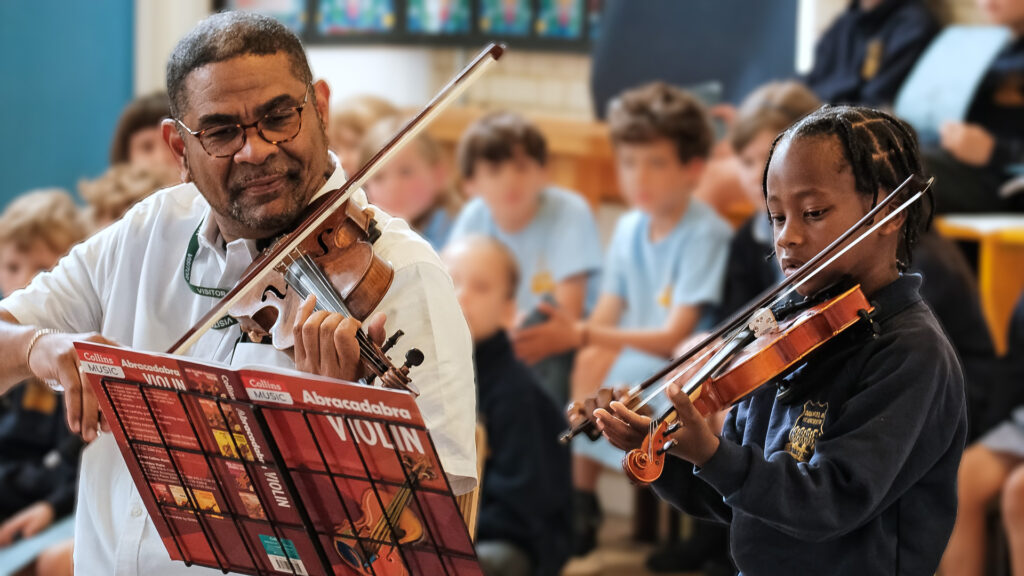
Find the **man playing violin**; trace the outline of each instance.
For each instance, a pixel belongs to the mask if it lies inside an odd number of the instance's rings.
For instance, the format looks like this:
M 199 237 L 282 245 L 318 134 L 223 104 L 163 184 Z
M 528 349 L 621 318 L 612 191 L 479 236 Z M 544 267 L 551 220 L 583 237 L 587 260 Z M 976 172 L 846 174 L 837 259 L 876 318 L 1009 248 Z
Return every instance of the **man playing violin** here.
M 224 291 L 234 286 L 263 246 L 298 223 L 312 198 L 343 185 L 345 177 L 336 158 L 328 152 L 326 134 L 330 90 L 326 82 L 313 80 L 302 45 L 293 33 L 272 19 L 254 14 L 228 12 L 209 17 L 179 42 L 168 62 L 167 80 L 173 118 L 163 121 L 163 137 L 178 161 L 185 184 L 159 192 L 133 209 L 124 218 L 77 247 L 53 270 L 0 304 L 0 391 L 32 376 L 59 383 L 64 389 L 70 428 L 91 443 L 83 455 L 76 521 L 76 573 L 169 575 L 182 569 L 171 562 L 110 434 L 98 434 L 97 400 L 80 379 L 72 342 L 86 340 L 164 352 L 214 306 Z M 414 373 L 420 406 L 456 495 L 471 490 L 476 483 L 474 438 L 475 406 L 471 341 L 448 276 L 435 252 L 402 222 L 374 209 L 381 233 L 373 251 L 395 268 L 394 281 L 369 321 L 370 334 L 380 336 L 386 326 L 406 332 L 399 347 L 419 348 L 427 359 Z M 228 319 L 204 334 L 188 353 L 198 358 L 224 362 L 273 364 L 349 380 L 360 377 L 359 349 L 355 336 L 359 322 L 313 308 L 313 300 L 305 301 L 294 325 L 295 353 L 286 355 L 267 344 L 246 342 L 237 324 Z M 367 199 L 357 190 L 350 199 L 363 207 Z M 194 568 L 189 573 L 214 574 L 213 570 Z
M 933 574 L 948 540 L 956 514 L 956 476 L 968 428 L 960 363 L 938 321 L 918 293 L 921 278 L 907 273 L 913 245 L 928 221 L 928 204 L 919 202 L 891 219 L 797 291 L 811 297 L 833 284 L 859 284 L 875 310 L 852 328 L 835 336 L 792 370 L 746 396 L 731 410 L 720 436 L 714 432 L 677 382 L 666 389 L 681 425 L 658 450 L 668 449 L 663 474 L 652 484 L 657 494 L 690 514 L 730 524 L 732 558 L 743 574 Z M 908 125 L 882 112 L 862 108 L 825 107 L 805 117 L 775 140 L 765 172 L 764 189 L 779 264 L 788 277 L 846 231 L 909 175 L 922 173 L 916 142 Z M 610 410 L 594 410 L 597 426 L 612 443 L 623 450 L 638 449 L 648 433 L 651 420 L 613 401 Z M 876 222 L 895 207 L 886 205 Z

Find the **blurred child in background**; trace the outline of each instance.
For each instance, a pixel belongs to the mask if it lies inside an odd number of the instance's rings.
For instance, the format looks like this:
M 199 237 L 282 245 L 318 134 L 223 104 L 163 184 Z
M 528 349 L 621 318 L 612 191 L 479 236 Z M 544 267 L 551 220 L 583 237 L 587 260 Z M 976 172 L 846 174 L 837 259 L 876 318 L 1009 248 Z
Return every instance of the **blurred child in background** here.
M 462 205 L 462 199 L 450 181 L 449 174 L 440 147 L 436 141 L 425 132 L 421 132 L 409 145 L 397 151 L 387 164 L 381 166 L 372 179 L 365 183 L 364 188 L 370 201 L 391 215 L 404 219 L 437 250 L 441 249 L 447 240 L 452 224 Z M 392 116 L 380 120 L 366 133 L 362 143 L 363 153 L 361 161 L 363 165 L 392 138 L 406 122 L 402 117 Z
M 804 80 L 822 101 L 834 104 L 862 104 L 877 107 L 891 107 L 897 92 L 919 57 L 939 30 L 939 23 L 923 0 L 854 0 L 844 12 L 840 14 L 824 33 L 816 46 L 813 68 Z
M 706 109 L 690 93 L 663 83 L 652 83 L 623 93 L 610 104 L 608 116 L 620 187 L 632 210 L 621 217 L 609 245 L 603 273 L 601 295 L 591 316 L 584 322 L 552 308 L 544 308 L 551 321 L 538 326 L 521 330 L 515 336 L 516 349 L 528 360 L 579 348 L 572 380 L 572 399 L 579 401 L 592 395 L 602 386 L 637 383 L 658 369 L 680 344 L 696 330 L 710 323 L 709 309 L 720 302 L 732 228 L 706 204 L 691 195 L 701 179 L 712 144 L 712 131 Z M 592 443 L 578 439 L 573 460 L 575 553 L 584 554 L 593 548 L 601 515 L 595 492 L 601 466 L 617 466 L 622 454 L 603 441 Z
M 78 465 L 81 443 L 66 425 L 64 399 L 40 381 L 33 379 L 22 383 L 0 398 L 0 551 L 17 539 L 32 537 L 72 512 L 76 493 Z M 35 276 L 52 268 L 69 249 L 87 236 L 77 208 L 69 193 L 62 190 L 41 190 L 27 193 L 14 200 L 0 216 L 0 292 L 4 297 L 28 285 Z M 36 562 L 35 573 L 45 576 L 58 576 L 71 573 L 71 545 L 69 541 L 44 552 Z
M 1019 176 L 1024 165 L 1024 30 L 1024 0 L 978 0 L 977 5 L 992 23 L 1010 29 L 1012 38 L 990 65 L 974 94 L 965 119 L 946 122 L 940 127 L 939 150 L 928 150 L 925 161 L 935 178 L 936 210 L 941 213 L 958 212 L 989 212 L 1024 209 L 1024 198 L 1018 193 L 1009 198 L 1000 197 L 1000 189 L 1015 176 Z
M 79 183 L 79 193 L 88 205 L 87 218 L 94 230 L 100 229 L 117 220 L 135 204 L 159 189 L 167 185 L 166 181 L 149 169 L 129 164 L 118 164 L 112 166 L 102 175 L 94 180 L 84 180 Z
M 162 138 L 160 125 L 162 120 L 170 116 L 168 95 L 161 91 L 136 98 L 124 108 L 118 121 L 112 141 L 110 155 L 110 166 L 129 164 L 136 168 L 146 170 L 155 176 L 160 183 L 155 189 L 179 183 L 181 179 L 177 165 L 171 152 Z
M 535 320 L 537 310 L 544 306 L 548 311 L 555 309 L 574 320 L 582 317 L 586 307 L 589 284 L 595 281 L 601 265 L 601 246 L 595 220 L 588 204 L 579 194 L 552 186 L 548 182 L 546 140 L 537 127 L 522 116 L 507 111 L 485 115 L 466 130 L 459 144 L 457 161 L 466 192 L 473 197 L 465 206 L 453 225 L 450 242 L 469 235 L 482 235 L 497 238 L 515 255 L 523 280 L 517 289 L 516 304 L 520 319 Z M 568 353 L 548 359 L 537 357 L 520 357 L 536 370 L 543 386 L 560 406 L 568 399 L 568 383 L 573 357 Z
M 516 313 L 516 290 L 520 275 L 514 256 L 499 241 L 489 237 L 469 236 L 456 241 L 444 250 L 442 257 L 450 273 L 473 340 L 478 397 L 478 414 L 486 429 L 487 455 L 481 479 L 481 493 L 476 551 L 487 576 L 556 576 L 569 556 L 570 510 L 569 449 L 558 442 L 557 436 L 567 425 L 561 411 L 542 390 L 533 373 L 516 359 L 506 331 Z
M 329 147 L 338 157 L 346 174 L 350 177 L 362 166 L 362 140 L 367 131 L 380 119 L 398 114 L 399 110 L 387 100 L 373 95 L 366 94 L 352 96 L 331 106 L 331 116 L 328 132 Z

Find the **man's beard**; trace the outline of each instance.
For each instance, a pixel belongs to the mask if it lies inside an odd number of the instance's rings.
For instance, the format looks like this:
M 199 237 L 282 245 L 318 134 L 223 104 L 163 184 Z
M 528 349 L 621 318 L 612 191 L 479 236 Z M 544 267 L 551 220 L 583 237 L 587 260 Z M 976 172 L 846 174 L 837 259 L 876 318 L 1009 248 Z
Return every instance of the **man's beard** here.
M 306 207 L 308 200 L 316 191 L 303 193 L 299 189 L 303 185 L 299 171 L 290 171 L 285 174 L 287 183 L 286 190 L 276 199 L 285 201 L 283 209 L 271 214 L 261 214 L 261 204 L 248 203 L 241 187 L 232 186 L 229 190 L 230 195 L 227 207 L 228 214 L 233 220 L 250 230 L 259 231 L 264 231 L 274 234 L 283 231 L 291 226 L 300 216 Z

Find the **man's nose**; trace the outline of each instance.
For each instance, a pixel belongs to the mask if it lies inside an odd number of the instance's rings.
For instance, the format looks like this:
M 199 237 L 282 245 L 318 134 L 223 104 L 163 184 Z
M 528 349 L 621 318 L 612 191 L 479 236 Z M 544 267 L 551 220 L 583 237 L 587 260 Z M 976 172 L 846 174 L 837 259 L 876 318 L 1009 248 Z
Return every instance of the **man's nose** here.
M 262 137 L 255 126 L 246 127 L 244 134 L 245 140 L 242 147 L 234 156 L 235 162 L 259 165 L 264 163 L 268 157 L 274 154 L 277 150 L 277 145 L 269 142 Z

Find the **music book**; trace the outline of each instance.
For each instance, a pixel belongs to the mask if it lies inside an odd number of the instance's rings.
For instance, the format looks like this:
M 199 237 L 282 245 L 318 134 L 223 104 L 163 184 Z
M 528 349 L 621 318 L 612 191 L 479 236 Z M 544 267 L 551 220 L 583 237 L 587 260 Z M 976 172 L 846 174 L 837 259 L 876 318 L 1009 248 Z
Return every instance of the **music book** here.
M 153 522 L 172 560 L 246 574 L 314 576 L 343 575 L 421 575 L 482 576 L 470 537 L 413 396 L 407 392 L 359 385 L 280 369 L 235 369 L 176 356 L 148 353 L 79 341 L 76 347 L 80 363 Z

